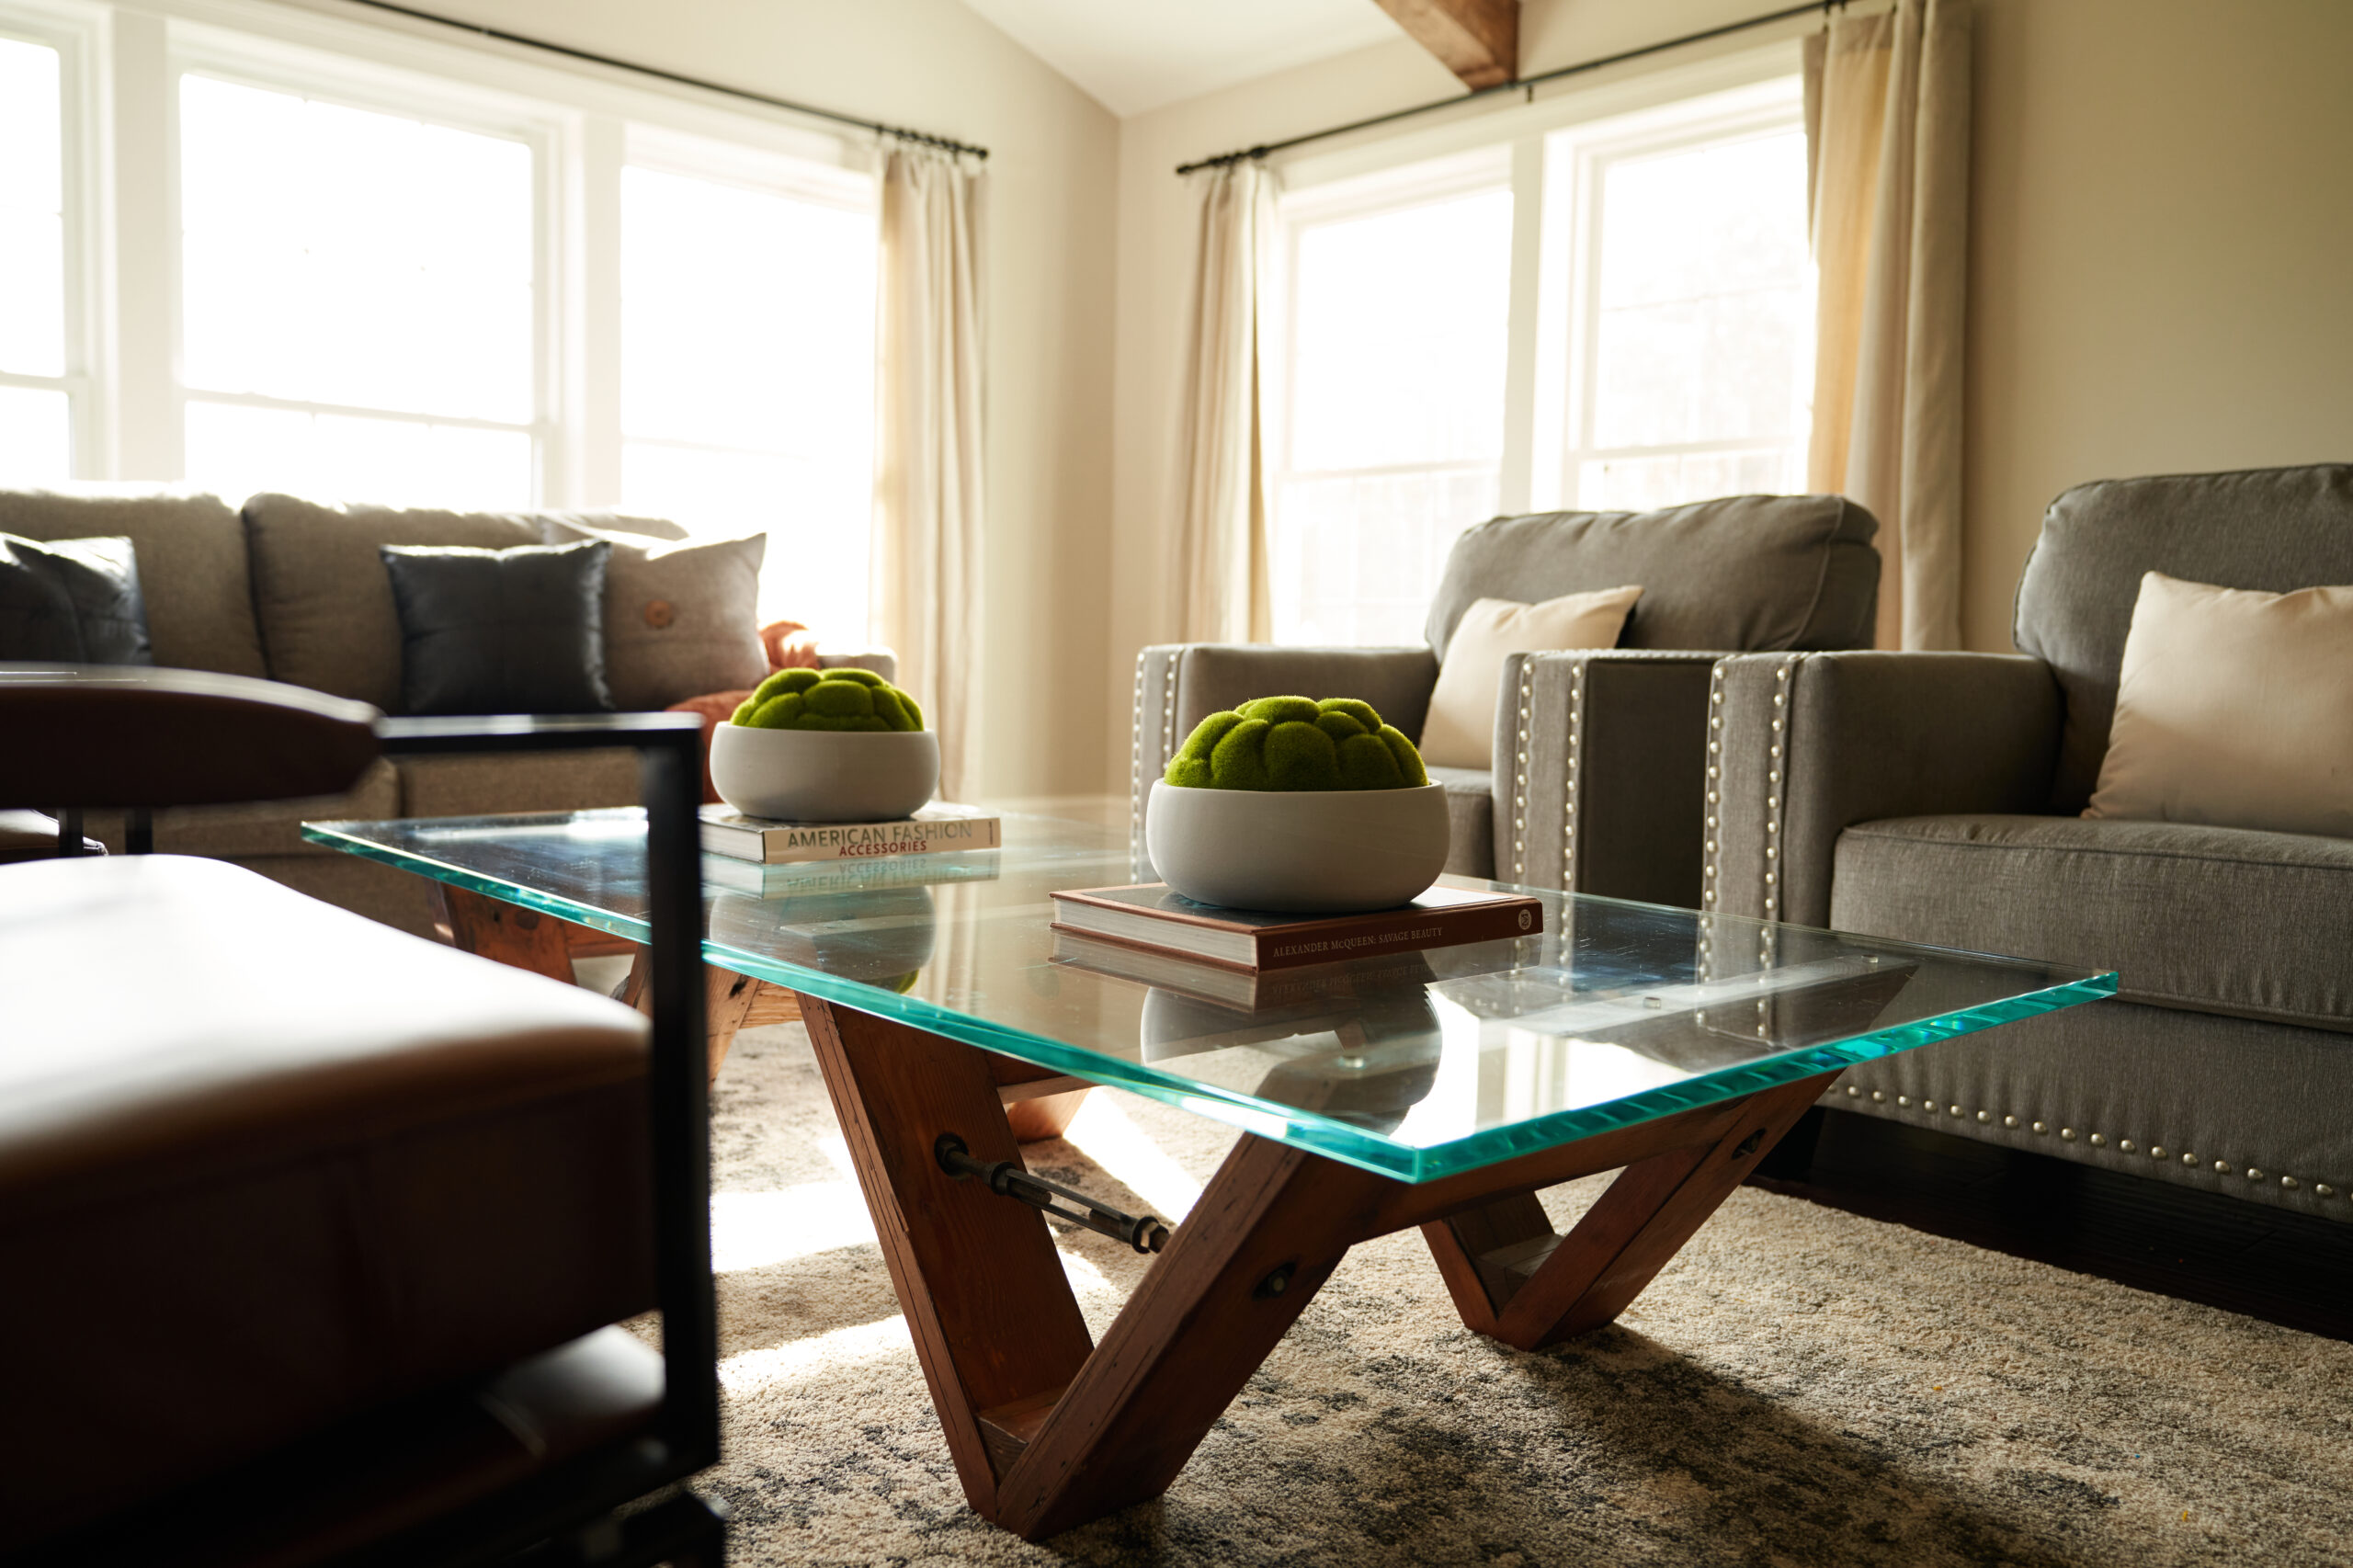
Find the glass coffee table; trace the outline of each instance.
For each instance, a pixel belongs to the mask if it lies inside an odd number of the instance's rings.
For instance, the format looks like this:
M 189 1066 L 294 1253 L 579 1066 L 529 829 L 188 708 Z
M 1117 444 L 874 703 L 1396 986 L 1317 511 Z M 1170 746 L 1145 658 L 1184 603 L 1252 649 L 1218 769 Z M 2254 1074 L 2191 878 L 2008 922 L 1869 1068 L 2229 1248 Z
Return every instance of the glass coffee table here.
M 1354 1244 L 1418 1226 L 1467 1325 L 1525 1349 L 1605 1325 L 1627 1306 L 1846 1066 L 2114 994 L 2114 974 L 1539 890 L 1544 928 L 1521 938 L 1249 976 L 1051 931 L 1051 891 L 1153 881 L 1123 835 L 1067 822 L 1008 815 L 1003 849 L 765 869 L 706 856 L 703 892 L 713 1072 L 733 1030 L 798 1006 L 822 1068 L 969 1502 L 1001 1526 L 1035 1540 L 1159 1494 Z M 434 880 L 460 945 L 569 978 L 566 925 L 642 942 L 648 932 L 642 815 L 620 812 L 305 824 L 309 839 Z M 1244 1134 L 1181 1224 L 1120 1214 L 1026 1176 L 1017 1134 L 1055 1131 L 1091 1085 L 1115 1085 L 1233 1126 Z M 1040 1206 L 1161 1255 L 1097 1346 L 1082 1321 Z M 1578 1176 L 1623 1169 L 1566 1237 L 1554 1233 L 1534 1194 Z

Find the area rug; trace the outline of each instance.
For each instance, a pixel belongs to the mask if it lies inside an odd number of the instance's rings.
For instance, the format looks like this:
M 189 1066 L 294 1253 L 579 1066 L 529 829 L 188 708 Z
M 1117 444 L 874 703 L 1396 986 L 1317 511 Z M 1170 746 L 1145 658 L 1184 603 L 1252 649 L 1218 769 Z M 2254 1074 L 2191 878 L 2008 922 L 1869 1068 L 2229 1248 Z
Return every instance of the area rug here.
M 1415 1232 L 1352 1253 L 1164 1497 L 1039 1544 L 1023 1543 L 967 1511 L 803 1031 L 790 1025 L 741 1035 L 716 1088 L 713 1222 L 722 1328 L 725 1460 L 697 1484 L 733 1510 L 731 1563 L 768 1564 L 2313 1564 L 2353 1562 L 2353 1347 L 1758 1191 L 1742 1189 L 1612 1328 L 1545 1353 L 1520 1354 L 1463 1329 Z M 1065 1141 L 1031 1146 L 1031 1165 L 1122 1206 L 1178 1216 L 1233 1139 L 1215 1124 L 1131 1096 L 1097 1090 Z M 1057 1239 L 1097 1335 L 1148 1264 L 1114 1243 L 1076 1231 Z M 1557 1190 L 1546 1201 L 1563 1223 L 1599 1191 L 1600 1178 Z

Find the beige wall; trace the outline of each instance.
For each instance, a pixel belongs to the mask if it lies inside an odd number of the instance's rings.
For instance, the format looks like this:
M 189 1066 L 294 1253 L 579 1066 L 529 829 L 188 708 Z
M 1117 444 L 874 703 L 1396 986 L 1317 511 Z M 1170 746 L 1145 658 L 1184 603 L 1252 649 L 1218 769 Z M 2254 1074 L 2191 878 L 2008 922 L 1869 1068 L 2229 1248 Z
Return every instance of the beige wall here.
M 2011 593 L 2048 500 L 2069 484 L 2106 477 L 2353 459 L 2353 5 L 2345 0 L 1979 0 L 1970 313 L 1964 628 L 1972 647 L 2007 650 Z
M 1979 0 L 1968 377 L 1964 630 L 1972 647 L 2007 650 L 2010 595 L 2046 501 L 2068 484 L 2105 476 L 2353 458 L 2353 4 L 2346 0 Z M 1170 172 L 1177 163 L 1447 95 L 1453 79 L 1409 44 L 1370 50 L 1131 119 L 1120 130 L 1116 424 L 1113 746 L 1105 762 L 1112 788 L 1125 784 L 1130 671 L 1136 648 L 1166 635 L 1167 545 L 1178 390 L 1194 237 L 1192 193 Z M 1529 74 L 1770 9 L 1751 0 L 1523 0 L 1523 70 Z
M 432 8 L 450 17 L 990 147 L 986 239 L 988 554 L 984 655 L 991 702 L 982 767 L 983 789 L 999 795 L 1071 793 L 1097 788 L 1115 674 L 1104 585 L 1110 578 L 1112 233 L 1119 122 L 1084 93 L 955 0 L 702 0 L 660 5 L 646 0 L 443 0 Z

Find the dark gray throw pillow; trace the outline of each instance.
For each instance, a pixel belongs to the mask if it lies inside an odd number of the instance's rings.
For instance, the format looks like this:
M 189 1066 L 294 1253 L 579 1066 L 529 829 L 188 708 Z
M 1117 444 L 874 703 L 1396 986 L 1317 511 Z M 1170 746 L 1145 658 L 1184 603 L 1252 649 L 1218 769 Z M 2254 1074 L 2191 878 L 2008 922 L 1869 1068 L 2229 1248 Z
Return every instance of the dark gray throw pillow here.
M 122 537 L 38 541 L 0 533 L 0 660 L 84 665 L 151 665 L 154 664 L 132 541 Z
M 605 670 L 603 616 L 609 543 L 601 540 L 563 546 L 527 546 L 500 551 L 459 547 L 379 547 L 390 581 L 402 635 L 402 695 L 410 714 L 564 713 L 608 710 L 614 706 Z

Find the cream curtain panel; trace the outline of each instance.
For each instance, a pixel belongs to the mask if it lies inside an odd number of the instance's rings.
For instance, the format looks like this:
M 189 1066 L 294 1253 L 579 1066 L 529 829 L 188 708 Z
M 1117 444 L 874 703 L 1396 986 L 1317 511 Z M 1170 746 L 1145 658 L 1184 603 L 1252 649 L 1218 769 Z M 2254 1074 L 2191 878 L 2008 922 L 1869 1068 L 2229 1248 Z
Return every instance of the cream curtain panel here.
M 952 157 L 923 149 L 894 149 L 886 157 L 881 176 L 876 499 L 872 585 L 880 634 L 899 656 L 899 682 L 925 706 L 941 747 L 941 796 L 958 801 L 977 784 L 983 516 L 979 179 Z
M 1879 648 L 1948 649 L 1960 647 L 1963 327 L 1967 229 L 1971 24 L 1969 0 L 1903 0 L 1893 13 L 1836 21 L 1807 40 L 1803 58 L 1810 211 L 1819 287 L 1813 421 L 1808 469 L 1810 489 L 1846 494 L 1879 517 L 1883 562 L 1877 642 Z
M 1267 642 L 1272 636 L 1260 376 L 1260 335 L 1267 253 L 1273 229 L 1273 176 L 1255 160 L 1242 159 L 1201 175 L 1202 205 L 1179 456 L 1180 498 L 1175 572 L 1179 641 Z

